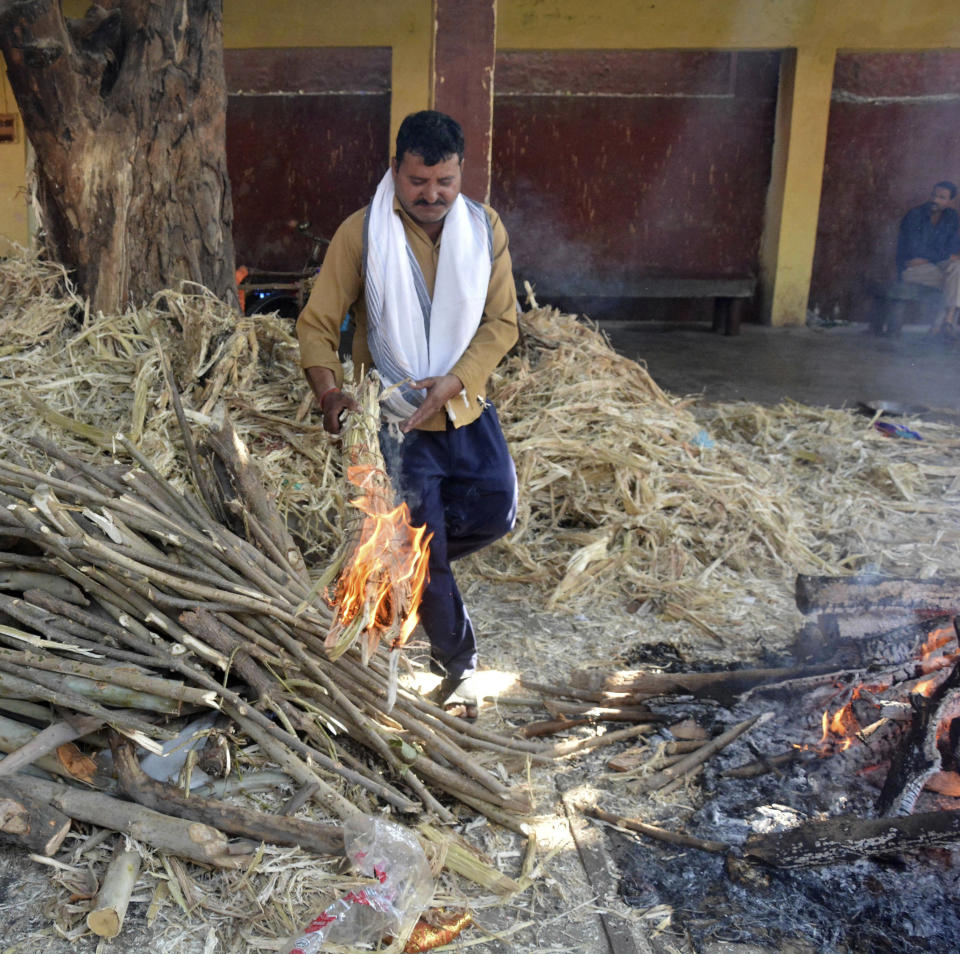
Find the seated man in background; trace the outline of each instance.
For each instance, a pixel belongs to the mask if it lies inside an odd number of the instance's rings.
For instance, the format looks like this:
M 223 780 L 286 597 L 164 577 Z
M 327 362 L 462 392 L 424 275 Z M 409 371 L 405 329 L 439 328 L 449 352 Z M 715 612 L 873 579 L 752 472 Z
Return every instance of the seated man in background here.
M 960 299 L 960 219 L 951 204 L 957 193 L 957 186 L 948 180 L 936 183 L 928 201 L 910 210 L 903 218 L 899 228 L 897 250 L 897 271 L 902 281 L 941 289 L 943 294 L 943 308 L 929 331 L 931 335 L 942 334 L 951 338 L 955 337 Z

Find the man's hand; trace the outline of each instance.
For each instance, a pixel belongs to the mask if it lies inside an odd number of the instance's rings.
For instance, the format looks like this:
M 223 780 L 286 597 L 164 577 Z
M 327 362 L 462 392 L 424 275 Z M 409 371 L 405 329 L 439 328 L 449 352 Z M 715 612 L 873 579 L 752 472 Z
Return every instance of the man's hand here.
M 423 403 L 412 416 L 400 425 L 400 429 L 403 433 L 407 433 L 434 415 L 443 408 L 445 404 L 463 390 L 463 384 L 458 376 L 451 374 L 424 379 L 413 383 L 414 388 L 426 389 L 427 394 Z
M 929 263 L 930 260 L 920 257 L 906 261 L 906 267 L 913 267 Z
M 323 416 L 323 427 L 326 432 L 335 435 L 339 434 L 341 430 L 341 414 L 346 411 L 361 411 L 360 405 L 349 395 L 337 388 L 329 390 L 319 403 Z
M 320 366 L 311 366 L 304 371 L 315 396 L 316 403 L 320 408 L 323 415 L 323 426 L 325 431 L 331 434 L 340 434 L 340 416 L 346 410 L 359 411 L 360 407 L 355 400 L 337 387 L 334 375 L 330 369 Z

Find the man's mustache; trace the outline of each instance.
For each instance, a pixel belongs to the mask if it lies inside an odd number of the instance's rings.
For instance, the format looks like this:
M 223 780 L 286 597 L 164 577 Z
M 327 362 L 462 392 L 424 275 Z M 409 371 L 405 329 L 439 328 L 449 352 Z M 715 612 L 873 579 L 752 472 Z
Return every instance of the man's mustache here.
M 437 206 L 446 207 L 446 202 L 438 199 L 436 202 L 428 202 L 425 200 L 416 200 L 414 204 L 417 205 L 421 205 L 431 207 Z

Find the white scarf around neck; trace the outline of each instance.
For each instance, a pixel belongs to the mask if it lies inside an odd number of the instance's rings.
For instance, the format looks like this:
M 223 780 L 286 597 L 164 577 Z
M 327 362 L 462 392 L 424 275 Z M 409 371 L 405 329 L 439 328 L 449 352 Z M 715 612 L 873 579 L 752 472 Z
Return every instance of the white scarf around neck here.
M 398 420 L 408 418 L 422 402 L 426 393 L 403 383 L 449 374 L 475 335 L 483 313 L 491 271 L 490 228 L 483 206 L 458 195 L 445 217 L 432 302 L 419 266 L 409 247 L 400 215 L 394 210 L 394 177 L 389 168 L 379 185 L 369 209 L 366 238 L 365 283 L 368 318 L 368 344 L 386 391 L 385 410 Z M 453 402 L 448 402 L 448 415 L 454 417 Z

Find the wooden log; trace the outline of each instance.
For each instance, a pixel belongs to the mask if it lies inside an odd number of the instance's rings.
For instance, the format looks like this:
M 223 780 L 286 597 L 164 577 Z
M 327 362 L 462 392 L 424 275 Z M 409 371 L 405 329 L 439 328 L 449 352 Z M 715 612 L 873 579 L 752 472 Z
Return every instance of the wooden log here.
M 815 753 L 799 748 L 794 748 L 785 752 L 770 756 L 763 756 L 751 762 L 730 768 L 720 773 L 723 777 L 738 778 L 754 778 L 789 766 L 799 761 L 805 761 L 817 758 Z
M 607 763 L 607 767 L 613 771 L 622 772 L 629 772 L 639 767 L 641 763 L 650 758 L 654 757 L 658 758 L 658 765 L 665 768 L 669 765 L 681 760 L 686 754 L 699 750 L 707 740 L 699 740 L 683 741 L 664 743 L 655 757 L 651 755 L 651 747 L 647 745 L 633 747 L 611 758 Z
M 831 664 L 810 666 L 689 673 L 667 673 L 644 670 L 632 670 L 607 673 L 594 670 L 575 670 L 571 675 L 572 681 L 579 687 L 644 694 L 647 697 L 675 694 L 687 694 L 725 699 L 757 686 L 827 673 L 835 670 Z
M 309 582 L 301 553 L 289 533 L 281 515 L 266 493 L 264 481 L 258 467 L 230 422 L 225 419 L 218 430 L 208 430 L 205 440 L 206 447 L 214 452 L 228 470 L 233 491 L 267 533 L 270 539 L 283 556 L 286 563 L 294 573 Z
M 764 713 L 743 721 L 725 731 L 693 752 L 686 755 L 678 762 L 653 775 L 633 781 L 628 787 L 635 793 L 647 793 L 659 790 L 698 767 L 760 721 L 766 721 L 771 717 L 771 713 Z
M 2 570 L 0 574 L 0 590 L 22 592 L 33 589 L 41 590 L 57 598 L 80 606 L 89 605 L 83 593 L 79 588 L 69 581 L 49 573 L 25 570 Z
M 138 852 L 118 850 L 112 859 L 105 875 L 93 908 L 88 914 L 86 920 L 87 925 L 94 934 L 104 938 L 114 938 L 120 933 L 127 908 L 140 871 L 141 857 Z
M 879 610 L 909 608 L 953 615 L 960 614 L 960 578 L 935 578 L 919 579 L 897 578 L 827 577 L 798 574 L 795 584 L 795 598 L 797 607 L 804 616 L 814 612 L 863 613 Z
M 883 626 L 877 622 L 873 629 L 858 636 L 845 636 L 842 624 L 844 618 L 829 614 L 818 618 L 819 626 L 805 626 L 792 647 L 793 653 L 798 659 L 828 661 L 838 668 L 860 668 L 882 666 L 893 667 L 916 661 L 920 649 L 933 632 L 947 628 L 953 633 L 952 617 L 940 614 L 921 620 L 912 619 L 904 625 Z
M 216 694 L 208 690 L 202 690 L 175 681 L 157 677 L 151 673 L 129 666 L 106 666 L 31 653 L 0 648 L 0 658 L 27 668 L 35 668 L 68 676 L 76 676 L 102 684 L 107 683 L 143 694 L 130 696 L 135 707 L 148 709 L 152 708 L 151 702 L 158 698 L 213 708 L 217 706 Z M 165 707 L 157 711 L 168 711 Z M 110 702 L 106 696 L 103 701 Z
M 56 690 L 40 684 L 32 679 L 23 678 L 5 671 L 0 671 L 0 693 L 9 697 L 34 701 L 46 701 L 65 708 L 99 718 L 104 722 L 134 732 L 141 733 L 145 738 L 168 739 L 174 738 L 177 734 L 170 730 L 147 722 L 138 718 L 105 708 L 76 693 Z M 4 670 L 4 665 L 0 662 L 0 670 Z
M 518 728 L 517 732 L 525 738 L 535 738 L 554 734 L 589 723 L 590 719 L 584 718 L 569 719 L 562 717 L 558 719 L 540 721 L 524 724 Z
M 884 634 L 925 621 L 929 618 L 945 616 L 935 611 L 923 612 L 908 609 L 900 610 L 884 610 L 869 613 L 827 612 L 808 615 L 807 619 L 815 622 L 822 634 L 821 641 L 826 641 L 829 646 L 831 639 L 839 641 L 856 641 L 879 639 Z
M 31 852 L 47 856 L 53 855 L 61 845 L 71 826 L 71 818 L 43 799 L 23 790 L 13 780 L 0 780 L 0 841 L 18 844 Z
M 104 724 L 100 718 L 75 715 L 68 720 L 50 725 L 40 731 L 0 716 L 0 750 L 10 753 L 0 763 L 0 777 L 12 775 L 25 766 L 36 763 L 40 767 L 58 774 L 77 777 L 77 765 L 84 765 L 86 770 L 82 774 L 83 779 L 89 783 L 95 770 L 95 763 L 85 757 L 74 747 L 75 757 L 63 757 L 62 747 L 76 739 L 95 731 Z M 53 758 L 48 755 L 56 749 L 61 758 Z
M 589 703 L 571 703 L 545 698 L 543 705 L 551 715 L 557 718 L 583 718 L 593 721 L 609 722 L 650 723 L 664 721 L 666 717 L 653 713 L 647 706 L 613 706 L 593 705 Z
M 564 757 L 580 753 L 594 748 L 603 747 L 619 742 L 633 739 L 640 735 L 649 734 L 656 730 L 658 726 L 652 723 L 643 723 L 626 729 L 618 730 L 584 739 L 571 739 L 556 743 L 549 752 L 555 757 Z
M 252 857 L 248 846 L 231 845 L 224 834 L 211 826 L 173 816 L 96 791 L 91 791 L 18 774 L 6 782 L 22 792 L 46 801 L 72 819 L 90 823 L 109 830 L 122 832 L 153 847 L 205 865 L 233 869 L 243 869 L 249 865 Z
M 631 699 L 629 693 L 606 692 L 577 688 L 570 686 L 554 686 L 521 679 L 520 683 L 523 687 L 542 694 L 598 703 L 609 703 L 628 704 L 637 700 Z
M 909 698 L 914 711 L 910 726 L 893 756 L 877 805 L 878 812 L 883 815 L 911 813 L 927 779 L 941 769 L 941 756 L 937 746 L 937 734 L 943 713 L 950 707 L 960 685 L 960 662 L 958 662 L 929 698 L 913 692 Z
M 138 803 L 149 808 L 176 811 L 179 817 L 212 825 L 221 831 L 282 845 L 295 845 L 324 855 L 343 855 L 344 850 L 342 826 L 318 824 L 305 819 L 274 815 L 244 808 L 213 799 L 184 794 L 180 789 L 151 779 L 141 769 L 131 746 L 114 735 L 112 745 L 121 790 Z
M 750 836 L 744 847 L 744 856 L 746 860 L 777 867 L 805 867 L 841 863 L 873 856 L 960 843 L 960 810 L 923 813 L 895 818 L 865 819 L 852 816 L 841 816 L 821 821 L 809 822 L 783 832 Z

